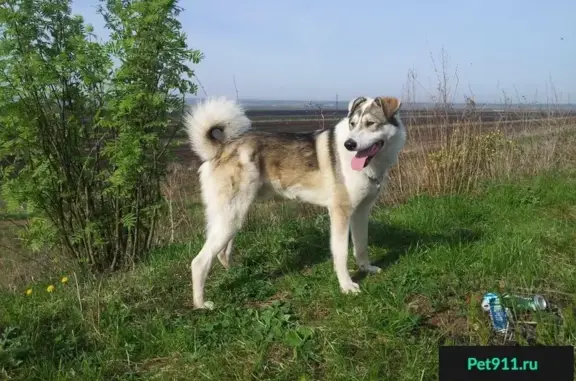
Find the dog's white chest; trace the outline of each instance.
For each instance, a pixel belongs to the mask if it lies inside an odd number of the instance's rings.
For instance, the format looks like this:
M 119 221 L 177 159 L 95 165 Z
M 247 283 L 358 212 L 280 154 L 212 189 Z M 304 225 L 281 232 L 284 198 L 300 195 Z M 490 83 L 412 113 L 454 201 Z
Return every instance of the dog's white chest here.
M 374 181 L 369 178 L 361 173 L 355 173 L 350 177 L 346 178 L 346 185 L 351 204 L 354 207 L 358 205 L 363 201 L 368 198 L 373 198 L 377 197 L 380 191 L 381 187 L 381 183 L 378 181 Z

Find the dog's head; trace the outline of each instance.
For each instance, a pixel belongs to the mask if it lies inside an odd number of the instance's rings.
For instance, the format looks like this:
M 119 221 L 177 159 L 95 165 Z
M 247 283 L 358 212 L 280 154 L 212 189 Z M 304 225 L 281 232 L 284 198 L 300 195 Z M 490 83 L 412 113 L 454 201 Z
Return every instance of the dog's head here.
M 388 141 L 394 138 L 397 134 L 401 133 L 402 126 L 398 116 L 401 104 L 399 99 L 392 97 L 378 97 L 374 99 L 366 97 L 359 97 L 350 101 L 348 108 L 348 119 L 350 131 L 348 137 L 344 143 L 345 149 L 356 152 L 352 162 L 352 168 L 359 171 L 366 167 L 370 161 L 381 149 Z

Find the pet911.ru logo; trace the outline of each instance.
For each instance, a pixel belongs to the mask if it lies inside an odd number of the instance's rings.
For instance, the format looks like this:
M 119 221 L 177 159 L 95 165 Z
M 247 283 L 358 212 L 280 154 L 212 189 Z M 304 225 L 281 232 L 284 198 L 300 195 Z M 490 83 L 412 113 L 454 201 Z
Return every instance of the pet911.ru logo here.
M 496 371 L 500 370 L 505 371 L 538 371 L 538 361 L 528 360 L 520 361 L 516 358 L 507 358 L 495 357 L 483 359 L 479 359 L 475 357 L 469 357 L 467 361 L 467 368 L 470 372 L 471 370 L 488 371 Z

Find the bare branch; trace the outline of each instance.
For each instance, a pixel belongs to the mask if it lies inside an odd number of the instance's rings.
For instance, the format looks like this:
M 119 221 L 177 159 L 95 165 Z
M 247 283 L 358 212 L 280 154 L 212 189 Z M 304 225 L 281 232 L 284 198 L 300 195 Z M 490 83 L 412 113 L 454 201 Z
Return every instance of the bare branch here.
M 233 81 L 236 94 L 236 99 L 238 102 L 239 98 L 239 94 L 235 78 L 235 75 L 233 75 Z

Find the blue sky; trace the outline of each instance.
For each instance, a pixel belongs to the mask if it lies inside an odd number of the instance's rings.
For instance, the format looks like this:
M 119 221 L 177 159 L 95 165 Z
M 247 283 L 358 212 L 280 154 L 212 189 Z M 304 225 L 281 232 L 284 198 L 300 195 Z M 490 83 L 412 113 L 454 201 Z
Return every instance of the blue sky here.
M 457 68 L 459 83 L 454 101 L 463 102 L 463 94 L 471 95 L 470 88 L 478 102 L 500 102 L 505 91 L 514 101 L 523 96 L 529 101 L 552 101 L 554 89 L 560 102 L 576 103 L 576 0 L 550 0 L 545 2 L 532 0 L 437 1 L 423 0 L 402 1 L 298 0 L 283 1 L 267 0 L 180 0 L 185 10 L 180 17 L 190 47 L 201 50 L 206 58 L 194 68 L 208 95 L 236 96 L 233 80 L 235 76 L 240 98 L 296 100 L 332 100 L 338 92 L 340 100 L 347 100 L 358 95 L 387 95 L 406 96 L 408 71 L 415 71 L 419 84 L 415 84 L 417 101 L 428 101 L 438 82 L 431 56 L 439 67 L 442 48 L 446 55 L 453 90 L 457 82 L 453 74 Z M 94 26 L 97 34 L 105 39 L 104 23 L 96 12 L 97 0 L 75 0 L 73 10 Z

